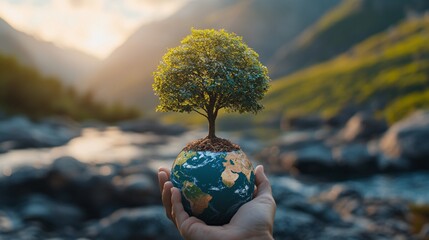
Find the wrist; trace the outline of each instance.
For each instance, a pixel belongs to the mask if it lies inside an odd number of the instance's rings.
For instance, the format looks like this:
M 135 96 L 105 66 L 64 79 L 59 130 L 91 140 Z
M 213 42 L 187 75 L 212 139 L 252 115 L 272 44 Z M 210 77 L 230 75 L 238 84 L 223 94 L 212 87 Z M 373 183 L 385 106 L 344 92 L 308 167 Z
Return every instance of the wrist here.
M 267 232 L 263 231 L 265 232 L 249 232 L 238 234 L 240 235 L 236 238 L 232 238 L 234 239 L 238 239 L 255 240 L 272 240 L 274 239 L 271 232 L 265 231 Z
M 266 233 L 258 235 L 249 236 L 249 237 L 245 239 L 247 240 L 274 240 L 274 239 L 271 233 L 266 232 Z

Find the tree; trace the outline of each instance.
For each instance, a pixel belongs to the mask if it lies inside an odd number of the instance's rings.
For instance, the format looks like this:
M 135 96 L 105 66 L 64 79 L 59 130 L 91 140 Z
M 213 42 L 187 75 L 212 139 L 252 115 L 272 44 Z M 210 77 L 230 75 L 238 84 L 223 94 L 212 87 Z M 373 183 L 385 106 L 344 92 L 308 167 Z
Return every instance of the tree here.
M 154 75 L 153 88 L 160 101 L 156 111 L 195 112 L 207 118 L 209 123 L 209 139 L 216 138 L 215 131 L 215 121 L 220 109 L 224 109 L 230 112 L 237 112 L 241 113 L 248 112 L 256 113 L 264 107 L 260 102 L 269 87 L 269 80 L 267 68 L 260 63 L 258 54 L 244 43 L 241 37 L 223 30 L 216 31 L 212 29 L 200 30 L 192 29 L 191 34 L 184 38 L 179 46 L 171 49 L 164 55 Z

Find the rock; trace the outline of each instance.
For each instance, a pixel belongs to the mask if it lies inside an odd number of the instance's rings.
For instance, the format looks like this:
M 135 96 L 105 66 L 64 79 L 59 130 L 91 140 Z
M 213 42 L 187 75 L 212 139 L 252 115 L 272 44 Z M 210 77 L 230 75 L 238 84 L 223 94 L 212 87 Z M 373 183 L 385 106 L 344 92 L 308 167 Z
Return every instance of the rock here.
M 371 238 L 369 234 L 365 233 L 365 229 L 361 227 L 357 226 L 345 227 L 331 226 L 327 226 L 320 235 L 318 235 L 317 239 L 342 240 L 361 240 L 376 239 L 380 239 L 377 237 L 373 237 Z
M 421 229 L 421 230 L 418 235 L 420 238 L 424 239 L 428 239 L 429 237 L 429 223 L 426 223 Z
M 148 176 L 141 174 L 134 174 L 121 178 L 116 178 L 114 181 L 114 185 L 116 186 L 119 197 L 122 201 L 128 204 L 135 205 L 144 205 L 149 204 L 160 203 L 161 196 L 156 182 L 155 182 Z
M 1 193 L 5 195 L 6 200 L 16 201 L 18 197 L 27 195 L 37 191 L 42 191 L 46 185 L 45 181 L 48 171 L 48 169 L 44 167 L 36 167 L 25 165 L 11 169 L 10 170 L 10 176 L 3 178 L 2 184 L 7 194 Z
M 412 167 L 410 163 L 407 159 L 388 156 L 382 153 L 381 152 L 378 156 L 377 161 L 377 165 L 379 170 L 383 172 L 390 172 L 407 171 L 412 169 Z
M 22 218 L 26 221 L 36 221 L 44 224 L 49 227 L 60 228 L 69 225 L 75 225 L 79 224 L 82 219 L 84 219 L 84 213 L 77 207 L 73 205 L 69 204 L 56 202 L 43 195 L 36 195 L 38 194 L 30 196 L 23 204 L 21 208 L 21 214 Z
M 348 176 L 353 175 L 365 175 L 373 173 L 377 171 L 377 157 L 369 152 L 367 146 L 363 144 L 357 143 L 358 144 L 353 144 L 341 146 L 333 148 L 333 157 L 337 163 L 340 171 Z
M 23 227 L 23 224 L 20 218 L 14 212 L 7 210 L 0 210 L 0 233 L 6 233 L 16 231 Z
M 356 190 L 345 186 L 340 184 L 336 184 L 328 190 L 319 194 L 320 195 L 315 198 L 324 202 L 334 202 L 344 198 L 364 199 L 363 198 L 363 196 Z
M 9 235 L 4 239 L 19 239 L 32 240 L 47 239 L 48 237 L 46 233 L 44 232 L 43 227 L 41 224 L 35 223 L 28 223 L 23 229 L 15 233 Z
M 324 123 L 324 119 L 318 116 L 300 116 L 302 117 L 297 117 L 287 118 L 283 120 L 281 124 L 281 128 L 284 130 L 297 129 L 317 129 L 322 127 Z
M 0 122 L 0 149 L 4 152 L 11 149 L 34 148 L 59 146 L 63 145 L 73 138 L 79 136 L 80 132 L 80 128 L 76 127 L 72 127 L 63 123 L 58 120 L 50 119 L 46 122 L 34 123 L 24 117 L 14 117 Z
M 378 136 L 386 131 L 388 125 L 384 121 L 376 120 L 371 114 L 361 112 L 356 114 L 349 120 L 344 128 L 340 131 L 339 136 L 342 140 L 350 142 L 353 141 L 357 141 L 368 140 Z
M 179 125 L 163 125 L 158 122 L 160 121 L 150 120 L 145 120 L 141 119 L 139 120 L 135 120 L 125 121 L 118 124 L 118 127 L 123 131 L 127 131 L 140 133 L 151 132 L 158 135 L 179 135 L 185 132 L 186 130 L 187 129 Z
M 429 163 L 428 159 L 429 155 L 429 111 L 419 111 L 407 118 L 393 125 L 382 138 L 380 143 L 380 147 L 384 154 L 392 158 L 402 158 L 410 160 L 411 165 L 416 168 L 429 168 Z
M 301 131 L 289 132 L 283 135 L 278 142 L 278 146 L 282 151 L 289 150 L 295 150 L 301 148 L 315 145 L 323 143 L 325 139 L 332 135 L 332 131 L 325 129 L 315 130 L 309 131 Z
M 408 203 L 405 201 L 397 199 L 364 199 L 363 204 L 365 207 L 365 216 L 373 220 L 377 220 L 383 222 L 389 219 L 401 219 L 405 220 L 407 215 L 409 211 Z
M 320 175 L 324 175 L 327 173 L 331 174 L 333 169 L 336 164 L 332 157 L 331 150 L 323 145 L 317 144 L 302 148 L 296 151 L 286 153 L 281 156 L 281 163 L 284 170 L 291 171 L 297 170 L 300 173 L 307 174 Z
M 67 156 L 63 156 L 54 160 L 51 166 L 51 175 L 55 175 L 52 180 L 58 183 L 53 182 L 52 184 L 56 185 L 63 184 L 59 182 L 80 181 L 86 181 L 90 178 L 91 174 L 88 164 L 83 163 L 76 159 L 72 157 Z
M 274 177 L 270 178 L 273 196 L 278 206 L 288 206 L 295 203 L 300 202 L 306 201 L 306 195 L 310 195 L 313 189 L 309 189 L 304 185 L 298 181 L 292 178 L 280 177 L 272 178 Z
M 274 223 L 274 239 L 295 239 L 293 240 L 315 239 L 317 237 L 317 233 L 321 231 L 321 226 L 317 224 L 317 222 L 311 215 L 297 211 L 283 208 L 277 208 Z
M 168 240 L 181 239 L 180 235 L 171 221 L 166 217 L 164 208 L 159 206 L 129 209 L 122 209 L 115 212 L 109 216 L 91 225 L 87 229 L 87 234 L 90 239 L 109 239 L 113 240 L 132 239 L 151 239 Z

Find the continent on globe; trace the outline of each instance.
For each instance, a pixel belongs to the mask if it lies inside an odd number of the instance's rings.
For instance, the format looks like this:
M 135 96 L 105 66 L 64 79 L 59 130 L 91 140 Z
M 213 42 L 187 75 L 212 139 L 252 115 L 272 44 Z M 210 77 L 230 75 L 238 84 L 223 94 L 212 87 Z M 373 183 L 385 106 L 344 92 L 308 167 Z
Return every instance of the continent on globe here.
M 252 171 L 252 166 L 245 156 L 244 155 L 243 157 L 244 153 L 240 151 L 241 152 L 232 152 L 227 154 L 225 158 L 226 162 L 222 163 L 225 168 L 221 175 L 223 183 L 228 187 L 232 187 L 235 183 L 239 176 L 239 173 L 243 173 L 246 177 L 249 182 L 250 182 L 250 178 Z
M 212 197 L 211 195 L 205 193 L 193 183 L 188 181 L 184 181 L 182 191 L 184 196 L 190 203 L 191 209 L 193 214 L 195 215 L 199 215 L 207 208 Z

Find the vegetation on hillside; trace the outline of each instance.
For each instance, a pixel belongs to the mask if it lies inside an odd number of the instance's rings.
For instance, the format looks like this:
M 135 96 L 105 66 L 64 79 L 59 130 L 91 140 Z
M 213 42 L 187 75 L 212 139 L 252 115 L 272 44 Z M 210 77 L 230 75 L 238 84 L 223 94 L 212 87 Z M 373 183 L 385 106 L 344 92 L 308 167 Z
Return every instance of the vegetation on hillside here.
M 99 102 L 95 100 L 91 92 L 81 95 L 76 92 L 73 88 L 63 86 L 60 81 L 54 78 L 43 76 L 35 70 L 21 65 L 13 58 L 0 55 L 0 110 L 12 115 L 17 114 L 21 114 L 26 115 L 34 119 L 39 119 L 45 117 L 54 115 L 67 116 L 77 120 L 86 120 L 90 119 L 108 122 L 113 122 L 138 117 L 140 113 L 136 109 L 127 108 L 118 103 L 107 105 Z
M 272 114 L 281 111 L 288 116 L 293 116 L 309 114 L 321 114 L 325 116 L 330 116 L 338 112 L 341 108 L 350 104 L 376 111 L 380 115 L 386 117 L 389 122 L 397 121 L 415 109 L 429 107 L 429 16 L 411 19 L 383 33 L 374 36 L 361 43 L 348 52 L 330 61 L 308 68 L 279 80 L 274 83 L 266 98 L 266 104 L 268 111 Z
M 271 68 L 273 77 L 278 77 L 315 64 L 325 61 L 345 52 L 356 44 L 375 34 L 379 33 L 395 25 L 408 16 L 423 12 L 429 8 L 429 1 L 423 0 L 380 0 L 376 1 L 370 0 L 343 0 L 341 4 L 331 10 L 314 25 L 305 31 L 293 44 L 285 46 L 274 58 Z

